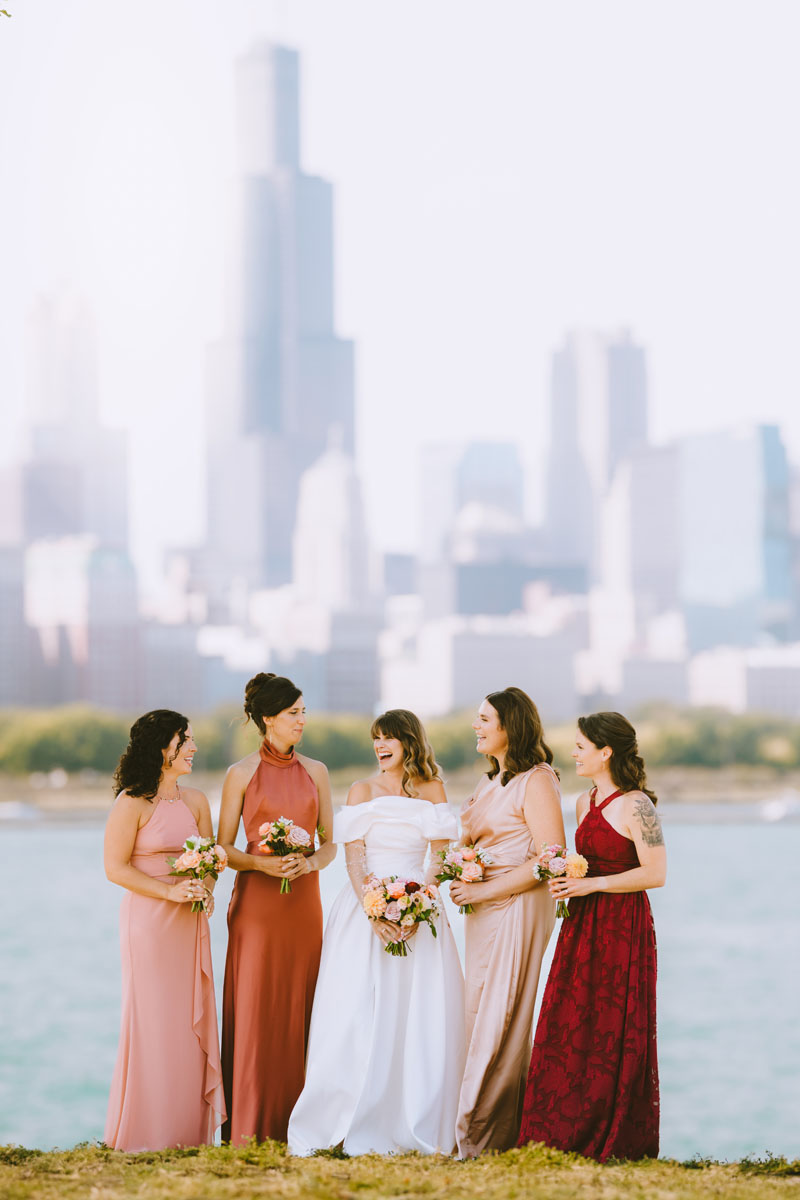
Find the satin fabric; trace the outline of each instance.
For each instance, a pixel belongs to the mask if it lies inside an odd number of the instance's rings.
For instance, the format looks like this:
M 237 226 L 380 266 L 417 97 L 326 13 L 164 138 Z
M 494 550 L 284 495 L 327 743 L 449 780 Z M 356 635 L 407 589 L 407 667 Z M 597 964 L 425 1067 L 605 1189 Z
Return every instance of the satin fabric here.
M 406 959 L 386 954 L 348 881 L 332 906 L 324 939 L 319 978 L 312 1017 L 305 1087 L 289 1120 L 289 1152 L 298 1155 L 341 1144 L 347 1154 L 410 1152 L 453 1152 L 456 1108 L 463 1063 L 463 976 L 451 929 L 443 913 L 437 919 L 437 938 L 423 925 L 409 942 Z M 365 841 L 367 870 L 381 877 L 396 875 L 422 882 L 428 842 L 455 838 L 458 823 L 447 807 L 404 796 L 387 796 L 340 810 L 333 823 L 336 842 Z
M 225 1114 L 208 923 L 205 913 L 191 913 L 191 903 L 177 903 L 126 892 L 120 908 L 120 935 L 122 966 L 122 1012 L 118 1054 L 110 1093 L 104 1136 L 105 1143 L 118 1150 L 141 1151 L 210 1143 Z M 196 821 L 191 811 L 180 797 L 171 804 L 163 799 L 156 801 L 153 814 L 137 833 L 130 865 L 152 877 L 174 884 L 167 858 L 180 855 L 186 837 L 199 835 Z
M 534 1009 L 542 958 L 555 923 L 555 904 L 545 885 L 498 900 L 474 904 L 474 913 L 465 915 L 466 969 L 466 1066 L 460 1094 L 456 1132 L 460 1157 L 473 1157 L 487 1149 L 506 1150 L 516 1144 L 522 1111 L 522 1102 L 532 1046 Z M 558 784 L 556 773 L 544 763 L 516 776 L 503 787 L 498 776 L 483 783 L 474 797 L 462 808 L 462 839 L 490 852 L 494 862 L 485 871 L 486 880 L 523 863 L 537 853 L 539 839 L 532 837 L 523 812 L 525 790 L 532 771 L 547 771 Z
M 286 1140 L 288 1117 L 302 1088 L 309 1025 L 322 941 L 322 912 L 317 871 L 292 880 L 291 893 L 280 894 L 281 879 L 255 871 L 242 871 L 237 874 L 228 913 L 229 937 L 223 999 L 222 1063 L 228 1114 L 222 1137 L 238 1145 L 251 1138 Z M 249 853 L 260 854 L 258 829 L 261 824 L 285 815 L 314 836 L 319 817 L 318 789 L 295 753 L 280 754 L 265 742 L 260 749 L 259 762 L 245 793 L 242 813 Z

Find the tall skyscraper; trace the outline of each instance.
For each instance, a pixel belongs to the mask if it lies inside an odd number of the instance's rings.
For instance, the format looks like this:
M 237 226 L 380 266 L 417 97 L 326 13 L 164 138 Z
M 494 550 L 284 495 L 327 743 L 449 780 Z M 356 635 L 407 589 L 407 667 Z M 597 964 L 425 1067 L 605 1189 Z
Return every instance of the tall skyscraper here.
M 619 464 L 648 445 L 648 405 L 645 354 L 643 348 L 634 343 L 628 331 L 614 337 L 590 330 L 570 333 L 563 347 L 553 354 L 551 381 L 551 420 L 550 449 L 547 468 L 546 533 L 555 561 L 582 564 L 596 577 L 600 568 L 595 559 L 599 539 L 598 516 L 602 503 Z
M 296 50 L 263 42 L 237 61 L 236 76 L 239 165 L 239 226 L 226 337 L 212 349 L 209 367 L 208 426 L 208 539 L 210 551 L 210 591 L 219 600 L 234 579 L 252 587 L 277 586 L 291 580 L 293 538 L 300 476 L 324 451 L 334 430 L 344 451 L 352 453 L 354 445 L 354 379 L 353 344 L 336 335 L 334 322 L 333 191 L 329 182 L 303 172 L 300 164 L 299 59 Z

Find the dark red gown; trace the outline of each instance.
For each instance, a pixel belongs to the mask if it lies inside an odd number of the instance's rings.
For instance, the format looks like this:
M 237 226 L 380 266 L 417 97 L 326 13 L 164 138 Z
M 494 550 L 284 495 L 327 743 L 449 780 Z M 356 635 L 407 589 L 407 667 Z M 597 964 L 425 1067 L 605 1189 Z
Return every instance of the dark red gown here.
M 656 1033 L 656 947 L 652 911 L 645 891 L 618 894 L 598 892 L 569 900 L 569 915 L 563 921 L 542 1004 L 527 1083 L 519 1145 L 534 1141 L 603 1161 L 611 1157 L 634 1159 L 659 1155 L 659 1094 Z M 588 876 L 609 876 L 640 866 L 634 842 L 613 829 L 601 812 L 619 791 L 599 804 L 590 796 L 590 808 L 576 832 L 575 847 L 589 862 Z

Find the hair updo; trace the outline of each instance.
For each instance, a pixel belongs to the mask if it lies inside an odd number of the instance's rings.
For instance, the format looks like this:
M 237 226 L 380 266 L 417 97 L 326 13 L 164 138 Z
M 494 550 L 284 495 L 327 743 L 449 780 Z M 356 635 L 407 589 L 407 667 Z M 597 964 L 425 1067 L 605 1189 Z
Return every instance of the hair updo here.
M 301 690 L 287 678 L 270 673 L 259 673 L 249 680 L 245 688 L 244 711 L 247 719 L 252 720 L 263 737 L 267 737 L 265 718 L 277 716 L 281 712 L 291 707 L 302 694 Z
M 158 709 L 148 712 L 136 720 L 130 730 L 130 742 L 119 762 L 113 778 L 115 797 L 125 790 L 131 795 L 152 801 L 157 792 L 164 767 L 164 753 L 177 733 L 179 737 L 174 760 L 186 739 L 189 723 L 188 718 L 174 711 Z
M 505 786 L 513 777 L 543 763 L 553 764 L 553 753 L 545 741 L 541 719 L 535 703 L 521 688 L 509 687 L 500 691 L 491 693 L 484 698 L 497 712 L 500 728 L 507 734 L 508 746 L 504 759 L 504 768 L 500 785 Z M 491 767 L 487 773 L 490 779 L 495 777 L 500 769 L 498 760 L 487 754 Z
M 612 780 L 620 791 L 627 792 L 638 790 L 646 794 L 655 806 L 658 797 L 647 787 L 645 764 L 639 753 L 635 729 L 624 716 L 616 712 L 601 712 L 578 718 L 578 728 L 598 750 L 608 746 L 613 752 L 607 762 Z
M 404 794 L 415 797 L 417 793 L 414 788 L 415 783 L 442 779 L 425 730 L 418 717 L 411 710 L 393 709 L 382 714 L 373 721 L 371 728 L 371 738 L 381 737 L 399 740 L 403 750 L 403 772 L 401 789 Z

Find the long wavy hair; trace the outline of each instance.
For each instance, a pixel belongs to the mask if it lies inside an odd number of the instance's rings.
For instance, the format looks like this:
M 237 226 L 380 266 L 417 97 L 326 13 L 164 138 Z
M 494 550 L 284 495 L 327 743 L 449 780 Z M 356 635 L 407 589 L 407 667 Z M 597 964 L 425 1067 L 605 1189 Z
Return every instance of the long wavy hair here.
M 401 744 L 403 751 L 403 773 L 401 787 L 404 794 L 415 797 L 419 794 L 415 789 L 415 783 L 441 779 L 440 771 L 423 725 L 413 712 L 403 709 L 392 709 L 375 718 L 371 727 L 371 736 L 374 740 L 378 736 L 397 739 Z
M 500 727 L 508 736 L 508 747 L 505 756 L 501 785 L 505 786 L 514 776 L 542 763 L 553 764 L 553 753 L 545 741 L 541 719 L 535 703 L 524 691 L 516 687 L 509 687 L 500 691 L 491 693 L 484 698 L 497 711 Z M 499 760 L 487 754 L 491 766 L 487 773 L 491 780 L 500 772 Z
M 263 737 L 267 736 L 265 718 L 276 716 L 293 705 L 302 694 L 301 689 L 286 677 L 261 672 L 250 679 L 245 687 L 244 712 L 247 720 L 252 720 Z
M 630 722 L 618 712 L 600 712 L 578 718 L 578 727 L 597 749 L 610 748 L 612 753 L 608 761 L 609 770 L 613 781 L 621 792 L 642 791 L 657 805 L 657 797 L 647 786 L 645 764 L 639 753 L 636 731 Z
M 172 710 L 159 709 L 148 712 L 137 719 L 130 730 L 129 743 L 120 760 L 113 777 L 114 795 L 118 796 L 124 789 L 134 796 L 152 801 L 156 796 L 164 767 L 164 753 L 177 733 L 179 738 L 172 762 L 186 740 L 189 723 L 188 718 Z

